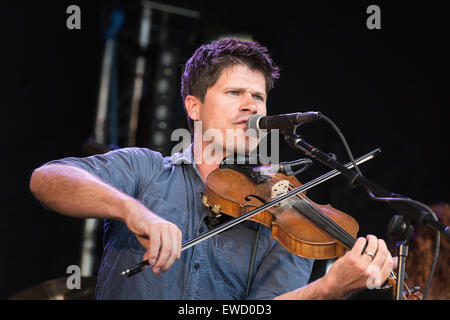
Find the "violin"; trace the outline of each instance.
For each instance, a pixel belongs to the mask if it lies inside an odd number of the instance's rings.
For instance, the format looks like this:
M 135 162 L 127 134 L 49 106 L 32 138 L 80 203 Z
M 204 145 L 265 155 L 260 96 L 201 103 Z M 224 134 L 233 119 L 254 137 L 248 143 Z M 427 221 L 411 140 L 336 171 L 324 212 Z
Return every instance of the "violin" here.
M 353 217 L 329 205 L 320 205 L 307 198 L 305 191 L 247 219 L 261 224 L 271 229 L 271 237 L 275 239 L 290 252 L 296 255 L 313 259 L 327 259 L 338 258 L 344 255 L 346 251 L 352 248 L 356 241 L 359 225 Z M 256 179 L 243 172 L 229 168 L 218 168 L 208 175 L 202 201 L 204 205 L 211 208 L 216 218 L 223 214 L 236 218 L 261 206 L 278 197 L 302 186 L 295 176 L 287 176 L 281 173 Z M 417 291 L 411 290 L 404 283 L 403 299 L 414 300 L 421 300 L 421 294 Z M 387 282 L 382 288 L 394 290 L 396 282 L 396 275 L 392 272 Z

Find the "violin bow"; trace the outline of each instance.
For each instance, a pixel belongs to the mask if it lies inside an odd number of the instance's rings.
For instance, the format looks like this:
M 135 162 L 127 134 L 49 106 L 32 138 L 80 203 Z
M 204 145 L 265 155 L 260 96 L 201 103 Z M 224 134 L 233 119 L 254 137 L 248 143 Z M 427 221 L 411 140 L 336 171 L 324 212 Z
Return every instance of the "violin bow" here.
M 287 199 L 316 186 L 340 174 L 340 172 L 334 169 L 314 179 L 291 191 L 268 202 L 257 208 L 246 213 L 239 217 L 229 220 L 218 227 L 207 232 L 193 239 L 184 241 L 182 244 L 181 252 L 226 230 L 248 219 L 257 214 L 274 206 Z M 147 268 L 150 264 L 148 260 L 146 260 L 133 267 L 122 271 L 121 275 L 129 277 L 138 273 Z M 358 165 L 372 159 L 382 151 L 378 148 L 356 159 L 355 162 Z M 344 165 L 346 168 L 350 169 L 354 167 L 353 163 L 350 162 Z

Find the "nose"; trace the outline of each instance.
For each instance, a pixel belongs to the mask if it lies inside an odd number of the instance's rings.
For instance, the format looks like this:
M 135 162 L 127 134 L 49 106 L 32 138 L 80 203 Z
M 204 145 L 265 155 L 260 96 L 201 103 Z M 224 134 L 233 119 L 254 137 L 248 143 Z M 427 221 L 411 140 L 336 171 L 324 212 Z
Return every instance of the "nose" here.
M 243 112 L 248 112 L 252 114 L 256 114 L 257 112 L 257 105 L 252 94 L 250 93 L 245 93 L 247 94 L 243 95 L 243 100 L 241 104 L 240 111 Z

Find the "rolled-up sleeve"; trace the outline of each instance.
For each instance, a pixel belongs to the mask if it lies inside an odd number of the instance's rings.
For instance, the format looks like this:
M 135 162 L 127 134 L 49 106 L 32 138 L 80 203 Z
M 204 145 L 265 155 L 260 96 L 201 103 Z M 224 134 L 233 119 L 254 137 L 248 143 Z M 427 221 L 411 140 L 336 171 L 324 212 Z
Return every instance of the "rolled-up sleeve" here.
M 277 296 L 304 286 L 308 283 L 312 269 L 314 260 L 297 256 L 289 252 L 277 242 L 270 251 L 264 258 L 257 271 L 254 279 L 248 299 L 259 299 L 263 300 L 272 299 Z
M 161 165 L 162 156 L 158 153 L 145 148 L 125 148 L 117 150 L 111 151 L 107 153 L 83 158 L 69 157 L 48 162 L 44 165 L 57 164 L 75 166 L 85 170 L 101 179 L 106 183 L 115 187 L 128 195 L 135 197 L 143 186 L 148 185 L 152 178 L 152 174 L 158 171 L 157 167 Z

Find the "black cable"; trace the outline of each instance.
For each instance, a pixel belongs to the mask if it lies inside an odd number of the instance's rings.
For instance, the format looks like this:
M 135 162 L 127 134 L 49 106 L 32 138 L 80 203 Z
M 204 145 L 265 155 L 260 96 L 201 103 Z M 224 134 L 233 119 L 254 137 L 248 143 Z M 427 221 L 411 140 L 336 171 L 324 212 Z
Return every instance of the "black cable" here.
M 335 130 L 342 142 L 350 159 L 350 160 L 354 166 L 355 170 L 357 171 L 358 175 L 363 176 L 363 175 L 355 161 L 353 155 L 347 142 L 344 136 L 340 130 L 337 126 L 331 119 L 326 116 L 322 114 L 321 113 L 321 118 L 331 125 L 334 130 Z
M 344 136 L 340 130 L 334 122 L 325 115 L 321 114 L 321 118 L 325 120 L 336 132 L 340 138 L 353 165 L 358 174 L 350 183 L 354 186 L 354 182 L 358 176 L 363 176 L 361 172 L 354 159 L 353 155 L 347 142 Z M 437 221 L 439 221 L 435 213 L 426 205 L 418 201 L 408 198 L 399 197 L 399 198 L 380 197 L 376 197 L 369 189 L 366 189 L 371 199 L 376 201 L 395 202 L 407 202 L 415 204 L 424 209 Z M 430 287 L 437 263 L 440 247 L 440 232 L 436 230 L 436 246 L 433 259 L 432 265 L 427 283 L 424 291 L 423 298 L 425 300 L 427 296 Z
M 256 235 L 255 240 L 252 251 L 248 275 L 247 284 L 245 296 L 245 300 L 247 300 L 252 282 L 253 275 L 253 271 L 256 259 L 256 254 L 259 241 L 261 228 L 261 224 L 258 224 L 257 234 Z

